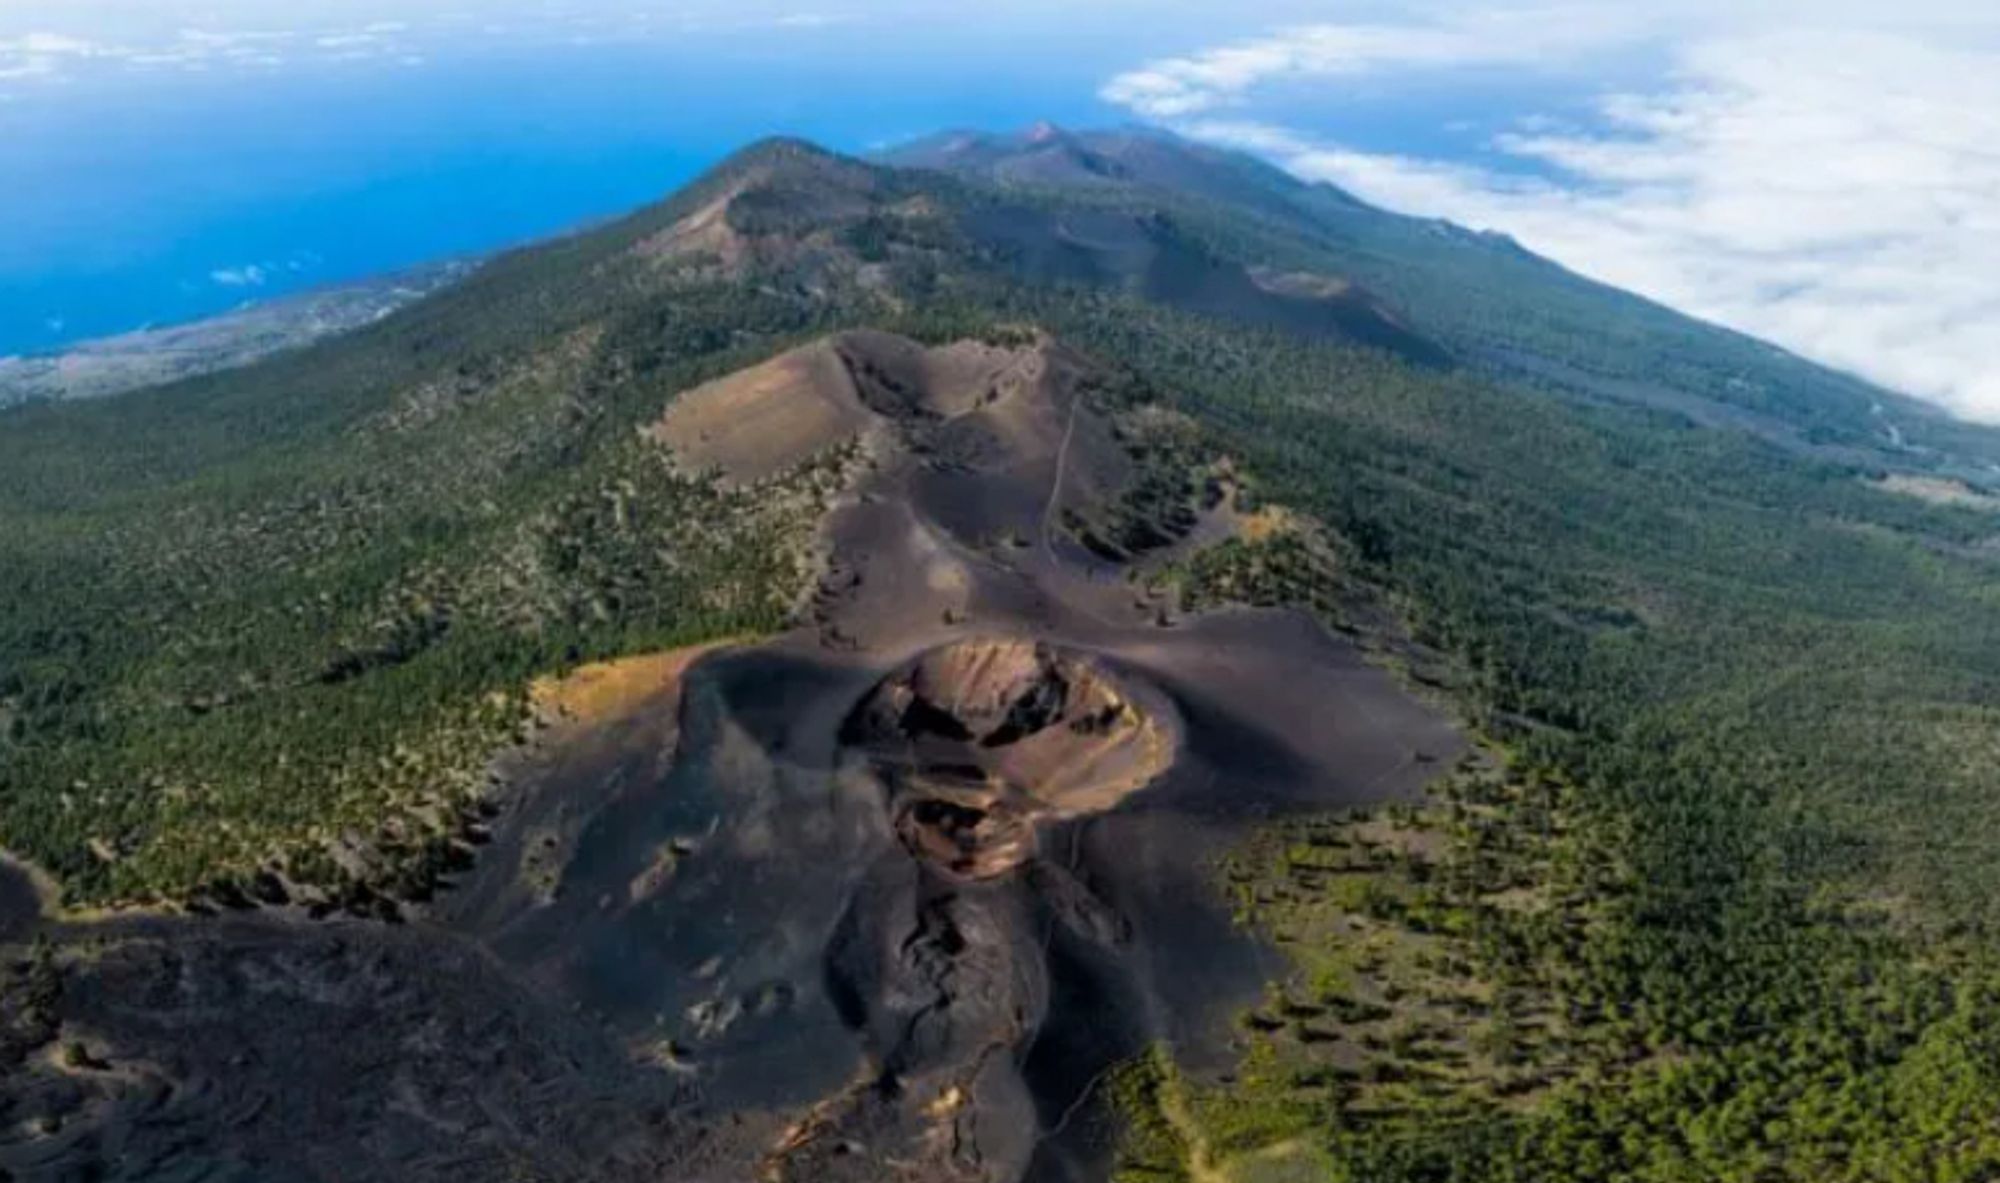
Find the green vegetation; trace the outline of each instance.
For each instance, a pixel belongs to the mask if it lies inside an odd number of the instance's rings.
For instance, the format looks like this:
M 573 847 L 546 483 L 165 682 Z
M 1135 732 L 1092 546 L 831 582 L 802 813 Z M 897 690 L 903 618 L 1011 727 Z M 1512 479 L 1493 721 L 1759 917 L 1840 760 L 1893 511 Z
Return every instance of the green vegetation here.
M 1883 393 L 1570 276 L 1497 240 L 1366 211 L 1316 190 L 1283 198 L 1300 214 L 1250 216 L 1165 198 L 1181 228 L 1219 252 L 1282 268 L 1352 276 L 1391 298 L 1409 323 L 1483 363 L 1448 373 L 1096 292 L 1011 296 L 1012 315 L 1041 321 L 1090 352 L 1127 363 L 1124 401 L 1162 404 L 1204 425 L 1267 501 L 1299 511 L 1307 530 L 1211 549 L 1166 573 L 1186 601 L 1297 602 L 1347 626 L 1363 588 L 1455 664 L 1449 697 L 1504 758 L 1452 782 L 1433 807 L 1402 819 L 1306 823 L 1268 835 L 1227 870 L 1246 916 L 1294 954 L 1298 974 L 1247 1020 L 1245 1064 L 1233 1080 L 1183 1081 L 1162 1056 L 1135 1067 L 1120 1096 L 1134 1118 L 1131 1177 L 1465 1180 L 1968 1179 L 1992 1176 L 2000 1146 L 1991 1100 L 2000 1054 L 1991 1037 L 2000 848 L 1992 774 L 2000 710 L 1993 516 L 1886 496 L 1862 479 L 1880 466 L 1962 471 L 1995 449 L 1991 433 L 1943 422 Z M 1884 443 L 1877 402 L 1924 431 L 1935 450 L 1917 454 Z M 1093 205 L 1140 200 L 1115 189 Z
M 62 879 L 70 903 L 235 895 L 267 870 L 330 902 L 372 907 L 378 892 L 420 893 L 477 813 L 487 760 L 528 722 L 524 691 L 532 676 L 595 658 L 780 627 L 807 580 L 805 545 L 834 475 L 822 465 L 766 489 L 732 494 L 671 470 L 663 453 L 635 435 L 676 391 L 756 358 L 855 311 L 649 263 L 628 248 L 657 225 L 646 216 L 608 232 L 506 257 L 458 287 L 370 331 L 253 368 L 102 403 L 24 408 L 0 417 L 0 841 Z M 703 196 L 699 190 L 651 216 L 667 218 Z
M 1804 1005 L 1779 1020 L 1725 1031 L 1730 1016 L 1718 1008 L 1714 1030 L 1665 1041 L 1649 1017 L 1628 1006 L 1606 957 L 1625 939 L 1615 903 L 1625 883 L 1613 852 L 1597 848 L 1573 784 L 1485 758 L 1448 782 L 1428 808 L 1275 826 L 1233 858 L 1224 873 L 1245 918 L 1294 955 L 1296 972 L 1244 1019 L 1244 1066 L 1225 1082 L 1190 1082 L 1162 1052 L 1131 1068 L 1116 1100 L 1136 1117 L 1125 1156 L 1129 1178 L 1522 1180 L 1539 1179 L 1983 1179 L 2000 1163 L 1990 1098 L 2000 1079 L 2000 1051 L 1987 1028 L 2000 979 L 1990 961 L 1960 956 L 1916 966 L 1894 937 L 1827 922 L 1790 948 L 1808 960 L 1793 998 Z
M 1372 588 L 1421 642 L 1455 659 L 1452 696 L 1474 728 L 1506 746 L 1509 778 L 1440 807 L 1456 825 L 1474 808 L 1485 814 L 1447 868 L 1399 857 L 1406 879 L 1311 870 L 1286 889 L 1332 917 L 1388 926 L 1370 965 L 1350 965 L 1352 934 L 1310 924 L 1290 941 L 1311 990 L 1253 1016 L 1245 1065 L 1235 1081 L 1175 1084 L 1176 1113 L 1140 1116 L 1135 1179 L 1173 1143 L 1190 1178 L 1242 1159 L 1245 1178 L 1462 1179 L 1976 1179 L 1996 1169 L 2000 1129 L 1977 1097 L 2000 1081 L 2000 1046 L 1972 1034 L 2000 976 L 1987 944 L 2000 917 L 2000 801 L 1989 791 L 2000 709 L 1991 516 L 1881 494 L 1852 459 L 1762 431 L 1701 427 L 1670 408 L 1580 400 L 1571 385 L 1411 367 L 1386 356 L 1178 312 L 1105 291 L 1012 292 L 985 300 L 1126 368 L 1114 402 L 1163 406 L 1199 422 L 1252 480 L 1256 499 L 1296 509 L 1317 531 L 1260 545 L 1229 544 L 1178 567 L 1184 599 L 1300 603 L 1342 625 L 1357 588 Z M 1299 867 L 1266 851 L 1248 861 L 1279 880 Z M 1352 993 L 1316 993 L 1363 969 L 1381 976 Z M 1510 912 L 1495 897 L 1508 892 L 1561 905 Z M 1776 387 L 1799 363 L 1781 358 L 1757 372 Z M 1368 1058 L 1341 1062 L 1358 1031 Z M 1280 1038 L 1315 1051 L 1281 1056 Z
M 1295 954 L 1297 969 L 1245 1023 L 1245 1063 L 1231 1082 L 1186 1079 L 1163 1051 L 1115 1082 L 1133 1126 L 1128 1178 L 1407 1180 L 1978 1180 L 2000 1173 L 2000 964 L 1988 950 L 2000 925 L 2000 598 L 1990 513 L 1882 493 L 1865 479 L 1881 470 L 1961 471 L 1995 443 L 1851 381 L 1571 277 L 1503 242 L 1367 210 L 1326 190 L 1273 189 L 1241 207 L 1125 186 L 1037 193 L 881 173 L 781 145 L 622 225 L 501 260 L 469 283 L 361 335 L 275 363 L 109 404 L 24 410 L 0 419 L 0 837 L 89 900 L 181 894 L 277 860 L 290 876 L 344 881 L 424 868 L 477 797 L 483 755 L 519 723 L 525 678 L 582 659 L 781 624 L 798 586 L 804 527 L 834 478 L 824 466 L 748 495 L 674 472 L 635 434 L 678 390 L 826 329 L 864 322 L 937 340 L 1043 326 L 1118 372 L 1099 398 L 1175 426 L 1150 440 L 1201 479 L 1159 474 L 1095 529 L 1107 546 L 1143 550 L 1161 509 L 1205 497 L 1223 455 L 1255 504 L 1286 506 L 1300 525 L 1184 559 L 1167 572 L 1186 602 L 1300 603 L 1343 625 L 1358 602 L 1385 606 L 1452 667 L 1443 683 L 1489 751 L 1420 811 L 1288 823 L 1222 870 L 1245 916 Z M 1022 248 L 983 246 L 953 215 L 1027 209 L 1019 226 L 1082 209 L 1126 211 L 1204 257 L 1357 279 L 1463 364 L 1442 367 L 1139 298 L 1114 275 L 1069 287 L 1021 282 Z M 747 264 L 634 250 L 761 168 L 778 174 L 728 215 Z M 1879 398 L 1931 452 L 1884 443 Z

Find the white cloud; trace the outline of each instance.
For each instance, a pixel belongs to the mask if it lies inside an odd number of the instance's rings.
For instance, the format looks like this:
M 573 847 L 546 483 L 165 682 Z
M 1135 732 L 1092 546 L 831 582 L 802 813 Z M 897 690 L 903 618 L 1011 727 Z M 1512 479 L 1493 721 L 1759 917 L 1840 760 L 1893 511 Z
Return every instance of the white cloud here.
M 2000 418 L 2000 172 L 2000 16 L 1965 24 L 1958 9 L 1934 6 L 1902 23 L 1705 27 L 1674 46 L 1673 70 L 1652 93 L 1605 95 L 1587 129 L 1527 118 L 1490 145 L 1518 169 L 1359 151 L 1271 119 L 1258 88 L 1281 78 L 1339 77 L 1361 60 L 1375 71 L 1420 69 L 1459 59 L 1536 68 L 1621 45 L 1617 30 L 1600 23 L 1590 45 L 1558 32 L 1538 57 L 1524 41 L 1474 49 L 1456 24 L 1395 41 L 1371 34 L 1369 54 L 1323 56 L 1258 51 L 1258 61 L 1285 60 L 1276 72 L 1148 68 L 1125 75 L 1193 79 L 1184 91 L 1114 82 L 1106 93 L 1145 114 L 1239 110 L 1178 123 L 1191 134 L 1257 151 L 1308 177 L 1332 181 L 1384 206 L 1502 231 L 1576 269 L 1977 417 Z M 1320 33 L 1306 40 L 1313 47 L 1356 43 Z M 1946 39 L 1933 30 L 1947 20 L 1960 34 Z M 1629 46 L 1648 36 L 1635 26 L 1622 37 Z M 1211 52 L 1178 61 L 1233 61 Z
M 218 286 L 234 288 L 261 287 L 270 279 L 269 271 L 264 265 L 250 264 L 239 267 L 218 269 L 210 272 L 209 279 Z
M 840 13 L 806 11 L 781 14 L 767 21 L 771 27 L 783 29 L 814 29 L 825 28 L 845 23 L 852 19 L 848 14 Z
M 536 0 L 489 0 L 475 7 L 456 0 L 291 0 L 281 8 L 263 0 L 66 0 L 60 5 L 12 5 L 0 0 L 0 81 L 46 81 L 79 78 L 85 65 L 153 70 L 263 69 L 300 60 L 327 63 L 378 62 L 418 67 L 443 54 L 499 44 L 509 46 L 591 45 L 693 34 L 822 29 L 858 19 L 849 12 L 800 9 L 790 0 L 688 0 L 668 10 L 642 0 L 588 0 L 559 4 Z M 272 28 L 273 14 L 281 14 L 288 27 Z
M 124 52 L 117 47 L 78 37 L 56 33 L 39 31 L 0 39 L 0 79 L 28 79 L 57 77 L 67 64 L 81 60 L 122 56 Z
M 199 28 L 187 28 L 178 31 L 177 38 L 190 52 L 210 52 L 224 55 L 241 52 L 253 52 L 259 47 L 297 40 L 297 34 L 283 30 L 258 30 L 242 29 L 218 30 Z
M 34 32 L 5 43 L 10 51 L 31 55 L 42 55 L 60 57 L 84 57 L 99 56 L 111 51 L 110 47 L 86 39 L 59 34 L 43 32 Z
M 1287 81 L 1365 76 L 1386 71 L 1481 66 L 1538 67 L 1592 49 L 1630 41 L 1632 20 L 1616 8 L 1567 10 L 1558 20 L 1543 12 L 1506 11 L 1467 15 L 1455 22 L 1426 25 L 1315 25 L 1295 27 L 1269 36 L 1151 63 L 1113 78 L 1102 89 L 1104 99 L 1154 118 L 1178 118 L 1241 104 L 1253 89 Z

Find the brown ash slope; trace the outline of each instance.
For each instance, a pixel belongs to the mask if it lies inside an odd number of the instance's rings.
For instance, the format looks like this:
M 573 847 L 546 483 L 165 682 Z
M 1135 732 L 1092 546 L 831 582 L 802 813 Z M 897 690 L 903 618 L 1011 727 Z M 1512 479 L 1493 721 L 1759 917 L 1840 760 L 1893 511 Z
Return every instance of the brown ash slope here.
M 1108 419 L 1087 404 L 1091 364 L 1048 340 L 1008 348 L 964 342 L 933 349 L 867 332 L 807 346 L 839 364 L 809 367 L 793 354 L 696 395 L 755 400 L 815 372 L 827 400 L 863 409 L 839 423 L 870 452 L 869 471 L 827 522 L 828 570 L 808 629 L 709 658 L 689 672 L 674 759 L 590 745 L 555 751 L 522 779 L 527 802 L 566 800 L 581 786 L 618 778 L 622 803 L 557 837 L 539 878 L 494 861 L 439 906 L 442 923 L 478 934 L 502 959 L 603 1016 L 610 1028 L 683 1073 L 709 1114 L 792 1110 L 796 1124 L 759 1154 L 775 1178 L 1091 1178 L 1107 1166 L 1111 1135 L 1092 1089 L 1107 1069 L 1163 1038 L 1215 1066 L 1227 1063 L 1228 1018 L 1273 971 L 1268 953 L 1234 928 L 1212 889 L 1210 860 L 1257 817 L 1407 796 L 1459 745 L 1450 727 L 1301 616 L 1233 611 L 1166 626 L 1117 571 L 1050 525 L 1063 513 L 1119 491 L 1131 466 Z M 718 456 L 753 469 L 763 461 L 669 418 L 691 463 Z
M 1239 610 L 1175 621 L 1060 526 L 1120 495 L 1138 465 L 1093 397 L 1094 364 L 1047 338 L 929 347 L 862 331 L 820 341 L 682 396 L 655 430 L 680 463 L 747 483 L 811 453 L 858 448 L 860 476 L 824 522 L 825 576 L 804 626 L 768 642 L 716 653 L 608 715 L 570 724 L 511 764 L 509 800 L 472 872 L 401 927 L 285 916 L 47 922 L 61 963 L 20 961 L 22 1047 L 0 1096 L 24 1133 L 0 1143 L 0 1166 L 29 1179 L 97 1169 L 114 1178 L 337 1174 L 344 1178 L 494 1177 L 506 1162 L 555 1178 L 1093 1179 L 1108 1171 L 1116 1130 L 1098 1089 L 1109 1070 L 1162 1039 L 1213 1071 L 1230 1063 L 1230 1018 L 1276 970 L 1272 954 L 1234 927 L 1212 884 L 1211 862 L 1259 818 L 1406 797 L 1460 744 L 1450 726 L 1302 615 Z M 772 399 L 802 411 L 812 431 L 761 436 L 761 451 L 726 429 Z

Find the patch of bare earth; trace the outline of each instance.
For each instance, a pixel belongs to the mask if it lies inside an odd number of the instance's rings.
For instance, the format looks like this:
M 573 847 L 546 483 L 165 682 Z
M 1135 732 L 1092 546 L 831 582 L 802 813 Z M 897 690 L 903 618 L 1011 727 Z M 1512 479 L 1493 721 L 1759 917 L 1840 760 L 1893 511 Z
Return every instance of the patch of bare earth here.
M 1891 474 L 1874 483 L 1877 488 L 1887 492 L 1914 498 L 1933 504 L 1995 511 L 2000 509 L 2000 498 L 1956 479 L 1897 474 Z

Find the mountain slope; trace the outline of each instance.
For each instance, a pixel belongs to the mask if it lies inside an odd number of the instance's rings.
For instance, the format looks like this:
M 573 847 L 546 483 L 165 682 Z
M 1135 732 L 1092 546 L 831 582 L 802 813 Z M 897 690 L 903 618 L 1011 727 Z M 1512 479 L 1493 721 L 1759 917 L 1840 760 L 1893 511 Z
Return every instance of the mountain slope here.
M 1790 444 L 1836 445 L 1882 453 L 1875 458 L 1922 466 L 1941 465 L 1977 479 L 1997 459 L 1990 433 L 1964 431 L 1935 409 L 1812 364 L 1739 334 L 1707 326 L 1642 299 L 1575 275 L 1500 236 L 1381 211 L 1326 183 L 1310 184 L 1249 157 L 1189 142 L 1149 128 L 1073 132 L 1046 125 L 1017 134 L 945 133 L 884 153 L 886 162 L 980 179 L 1012 188 L 1056 189 L 1097 199 L 1144 193 L 1183 209 L 1191 222 L 1211 209 L 1229 226 L 1215 229 L 1254 262 L 1326 273 L 1364 289 L 1399 311 L 1413 330 L 1447 346 L 1462 360 L 1578 398 L 1652 406 L 1705 423 L 1755 431 Z M 1900 434 L 1888 430 L 1897 421 L 1914 426 Z
M 801 1173 L 876 1170 L 869 1139 L 984 1106 L 1077 1132 L 1057 1177 L 1103 1177 L 1109 1151 L 1164 1177 L 1877 1179 L 1979 1177 L 2000 1161 L 1990 1117 L 1997 842 L 1989 772 L 2000 713 L 1999 521 L 1976 497 L 1940 505 L 1883 476 L 1976 482 L 1996 440 L 1864 384 L 1578 278 L 1499 239 L 1379 211 L 1246 160 L 1143 132 L 945 138 L 878 167 L 784 140 L 754 147 L 666 203 L 590 233 L 503 256 L 458 286 L 358 334 L 250 368 L 91 406 L 35 407 L 0 415 L 0 841 L 59 876 L 74 900 L 293 898 L 323 909 L 405 917 L 494 830 L 485 759 L 529 720 L 531 679 L 591 660 L 770 631 L 828 654 L 920 649 L 963 605 L 827 617 L 858 586 L 960 587 L 825 562 L 831 512 L 890 516 L 913 503 L 983 563 L 1050 564 L 1089 612 L 1215 630 L 1229 603 L 1296 607 L 1367 645 L 1465 718 L 1482 747 L 1418 808 L 1280 820 L 1219 871 L 1241 914 L 1293 956 L 1237 1034 L 1241 1071 L 1190 1043 L 1079 1078 L 1048 1049 L 1017 1092 L 928 1096 L 836 1088 L 781 1131 Z M 964 1063 L 960 1029 L 902 1044 L 872 991 L 981 947 L 944 905 L 910 914 L 909 962 L 881 962 L 902 913 L 864 911 L 838 963 L 851 1025 L 923 1065 Z M 1254 695 L 1214 695 L 1159 675 L 1219 760 L 1213 783 L 1271 776 L 1331 718 L 1368 718 L 1334 686 L 1293 694 L 1279 723 L 1240 719 Z M 1038 412 L 1029 460 L 1002 419 L 956 421 L 985 391 L 933 380 L 923 345 L 979 356 L 1032 346 L 1080 379 L 1063 432 Z M 900 843 L 985 865 L 1001 826 L 955 745 L 995 731 L 954 716 L 923 724 L 945 752 Z M 648 907 L 701 848 L 696 824 L 568 903 L 552 887 L 508 907 L 596 908 L 606 947 L 679 914 Z M 733 697 L 728 679 L 769 656 L 695 678 L 702 757 L 724 766 L 788 698 Z M 900 407 L 913 493 L 860 486 L 885 407 Z M 1061 955 L 1089 965 L 1114 922 L 1043 883 L 1029 897 L 1066 917 Z M 790 977 L 696 1016 L 709 1038 L 787 1013 Z M 774 416 L 803 399 L 797 447 L 764 451 L 727 435 L 732 412 Z M 1034 991 L 981 962 L 980 1039 Z M 990 516 L 931 492 L 1005 471 Z M 671 1037 L 648 1050 L 661 1072 L 701 1074 Z M 901 554 L 916 534 L 885 529 L 851 554 Z M 1088 481 L 1064 501 L 1074 423 Z M 851 346 L 859 329 L 896 331 L 916 344 Z M 592 1005 L 632 1017 L 621 979 Z M 818 769 L 803 740 L 772 768 Z M 1401 775 L 1445 773 L 1418 747 Z M 1023 718 L 1055 718 L 1035 689 Z

